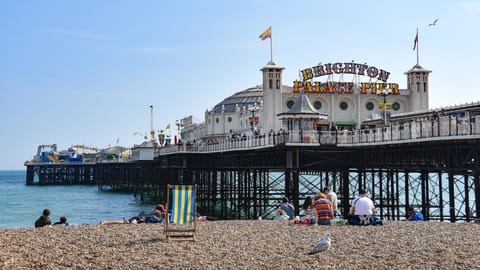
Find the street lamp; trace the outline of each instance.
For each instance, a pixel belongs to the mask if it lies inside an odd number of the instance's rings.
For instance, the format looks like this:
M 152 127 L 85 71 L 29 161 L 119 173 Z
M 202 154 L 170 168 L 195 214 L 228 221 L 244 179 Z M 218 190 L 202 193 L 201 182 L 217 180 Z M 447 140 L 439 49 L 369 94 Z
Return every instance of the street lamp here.
M 383 101 L 384 117 L 384 126 L 388 125 L 387 124 L 387 107 L 386 98 L 390 93 L 386 90 L 388 89 L 383 89 L 382 91 L 378 93 L 379 96 L 383 96 Z
M 248 110 L 252 113 L 252 117 L 250 119 L 251 128 L 253 133 L 256 135 L 257 132 L 256 127 L 257 123 L 258 125 L 258 117 L 259 116 L 255 117 L 255 111 L 256 113 L 259 109 L 259 107 L 256 102 L 253 105 L 251 104 L 248 105 Z
M 175 123 L 177 127 L 177 133 L 178 135 L 177 134 L 179 141 L 180 139 L 180 130 L 182 126 L 183 128 L 183 120 L 176 120 L 176 123 Z

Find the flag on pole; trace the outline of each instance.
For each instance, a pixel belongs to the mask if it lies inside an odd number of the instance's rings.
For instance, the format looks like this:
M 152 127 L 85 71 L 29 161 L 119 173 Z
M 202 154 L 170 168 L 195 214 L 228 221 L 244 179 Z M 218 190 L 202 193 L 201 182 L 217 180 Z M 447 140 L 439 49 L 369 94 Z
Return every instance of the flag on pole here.
M 271 38 L 271 33 L 272 31 L 270 26 L 269 28 L 262 33 L 259 37 L 260 38 L 263 40 L 267 39 L 268 38 L 272 39 Z
M 414 45 L 413 50 L 415 50 L 417 48 L 418 44 L 418 28 L 417 31 L 416 36 L 414 40 Z
M 167 124 L 167 125 L 164 130 L 166 131 L 170 130 L 170 124 Z

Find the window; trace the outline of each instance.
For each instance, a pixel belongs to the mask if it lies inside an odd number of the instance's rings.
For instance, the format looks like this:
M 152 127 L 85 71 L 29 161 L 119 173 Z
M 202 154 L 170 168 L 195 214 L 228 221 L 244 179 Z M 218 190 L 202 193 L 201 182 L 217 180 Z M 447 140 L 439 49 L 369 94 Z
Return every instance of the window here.
M 272 89 L 273 87 L 273 81 L 271 78 L 269 81 L 269 89 Z
M 286 103 L 288 104 L 286 104 L 289 109 L 291 109 L 295 103 L 295 102 L 291 100 Z
M 401 107 L 399 103 L 397 102 L 396 102 L 392 104 L 392 108 L 395 112 L 396 111 L 400 110 Z
M 279 89 L 280 89 L 280 81 L 278 78 L 276 81 L 276 88 Z
M 320 110 L 322 106 L 322 103 L 319 101 L 315 101 L 313 105 L 316 110 Z
M 229 122 L 231 122 L 232 121 L 232 117 L 228 117 L 227 120 Z
M 347 110 L 348 108 L 348 103 L 346 102 L 341 102 L 339 105 L 341 110 Z
M 374 104 L 371 102 L 367 102 L 366 104 L 366 108 L 368 111 L 372 111 L 374 108 Z
M 216 123 L 219 123 L 219 119 L 218 116 L 215 120 Z

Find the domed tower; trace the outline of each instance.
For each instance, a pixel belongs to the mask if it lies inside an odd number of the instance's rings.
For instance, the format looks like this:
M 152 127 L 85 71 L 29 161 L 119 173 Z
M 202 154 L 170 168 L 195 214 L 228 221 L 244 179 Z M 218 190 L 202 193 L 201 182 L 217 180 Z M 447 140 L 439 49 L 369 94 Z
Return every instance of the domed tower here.
M 417 64 L 408 71 L 403 74 L 407 74 L 407 85 L 410 95 L 410 106 L 409 111 L 416 111 L 427 110 L 429 107 L 428 99 L 429 95 L 428 93 L 429 89 L 429 80 L 428 82 L 429 75 L 432 71 L 425 69 L 418 64 Z
M 277 64 L 273 60 L 264 67 L 261 70 L 263 74 L 263 112 L 262 119 L 259 120 L 264 122 L 263 128 L 265 132 L 269 132 L 271 130 L 278 131 L 282 127 L 280 121 L 276 115 L 282 112 L 282 72 L 285 68 Z

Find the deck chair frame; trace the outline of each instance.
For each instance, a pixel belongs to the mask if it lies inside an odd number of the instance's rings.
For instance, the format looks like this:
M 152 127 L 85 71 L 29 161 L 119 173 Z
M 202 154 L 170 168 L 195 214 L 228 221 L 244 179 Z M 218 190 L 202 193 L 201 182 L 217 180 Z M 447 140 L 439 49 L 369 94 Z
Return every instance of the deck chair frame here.
M 195 241 L 196 233 L 196 195 L 197 185 L 168 185 L 167 187 L 167 198 L 166 207 L 167 211 L 164 228 L 164 231 L 167 241 L 172 240 L 191 240 Z M 175 190 L 176 195 L 181 197 L 176 199 L 172 192 Z M 193 195 L 193 198 L 189 198 L 188 194 Z

